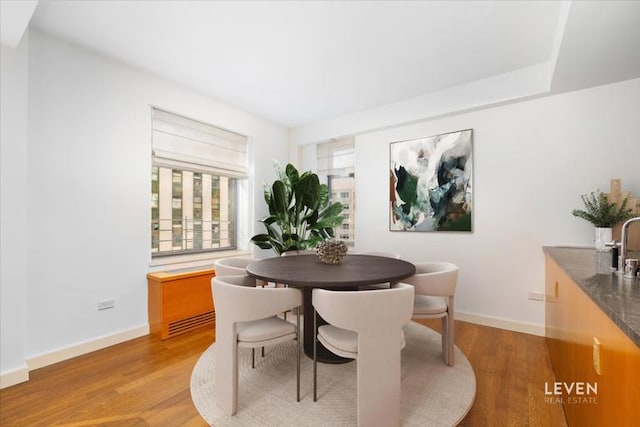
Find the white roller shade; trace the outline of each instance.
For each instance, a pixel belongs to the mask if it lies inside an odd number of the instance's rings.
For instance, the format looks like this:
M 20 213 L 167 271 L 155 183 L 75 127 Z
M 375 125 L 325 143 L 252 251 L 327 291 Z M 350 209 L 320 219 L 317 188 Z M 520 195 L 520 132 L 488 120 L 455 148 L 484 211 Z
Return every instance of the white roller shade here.
M 241 178 L 247 176 L 247 137 L 200 122 L 158 109 L 152 108 L 152 138 L 153 160 L 155 165 L 178 169 L 208 172 L 213 174 Z
M 336 140 L 330 142 L 317 144 L 317 167 L 319 175 L 348 175 L 354 173 L 355 164 L 354 147 L 354 140 L 351 138 Z

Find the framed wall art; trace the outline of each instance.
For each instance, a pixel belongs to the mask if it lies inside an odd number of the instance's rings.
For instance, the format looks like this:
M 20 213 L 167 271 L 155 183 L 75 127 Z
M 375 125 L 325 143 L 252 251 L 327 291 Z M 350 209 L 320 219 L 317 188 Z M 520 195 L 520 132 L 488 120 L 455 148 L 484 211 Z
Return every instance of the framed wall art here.
M 449 133 L 390 143 L 390 219 L 389 226 L 391 231 L 445 231 L 472 232 L 473 161 L 472 157 L 473 129 L 468 129 Z

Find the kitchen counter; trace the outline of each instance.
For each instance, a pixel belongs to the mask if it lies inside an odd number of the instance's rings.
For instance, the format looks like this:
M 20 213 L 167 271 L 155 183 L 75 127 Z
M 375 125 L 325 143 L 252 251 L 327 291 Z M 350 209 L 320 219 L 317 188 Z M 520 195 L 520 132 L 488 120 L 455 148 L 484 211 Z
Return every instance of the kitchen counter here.
M 557 263 L 560 267 L 610 319 L 640 348 L 640 279 L 624 279 L 622 275 L 611 271 L 611 252 L 598 252 L 591 248 L 563 247 L 556 247 L 546 246 L 542 248 L 546 254 Z M 638 258 L 640 254 L 631 252 L 629 257 Z

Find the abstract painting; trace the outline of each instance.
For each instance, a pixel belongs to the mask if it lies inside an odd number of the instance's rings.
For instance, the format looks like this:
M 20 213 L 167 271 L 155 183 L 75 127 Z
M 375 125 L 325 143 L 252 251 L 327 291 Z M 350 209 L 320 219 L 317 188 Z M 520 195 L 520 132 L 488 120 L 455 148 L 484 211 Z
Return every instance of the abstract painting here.
M 472 173 L 473 169 L 472 152 L 473 133 L 471 129 L 404 141 L 390 143 L 390 231 L 449 231 L 472 232 Z

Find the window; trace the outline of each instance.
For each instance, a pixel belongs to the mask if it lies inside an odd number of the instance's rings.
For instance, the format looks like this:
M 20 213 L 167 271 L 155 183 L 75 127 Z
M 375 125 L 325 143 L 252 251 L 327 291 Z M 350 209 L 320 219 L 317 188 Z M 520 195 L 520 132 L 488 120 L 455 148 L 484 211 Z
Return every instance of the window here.
M 154 108 L 152 114 L 153 130 L 152 134 L 153 156 L 151 183 L 151 247 L 152 257 L 236 248 L 237 237 L 238 187 L 246 176 L 246 137 Z
M 354 245 L 355 233 L 355 181 L 354 142 L 352 138 L 349 138 L 318 144 L 316 152 L 317 153 L 318 175 L 329 186 L 330 202 L 339 202 L 343 204 L 343 210 L 342 214 L 344 217 L 343 224 L 335 230 L 337 238 L 344 240 L 350 245 Z

